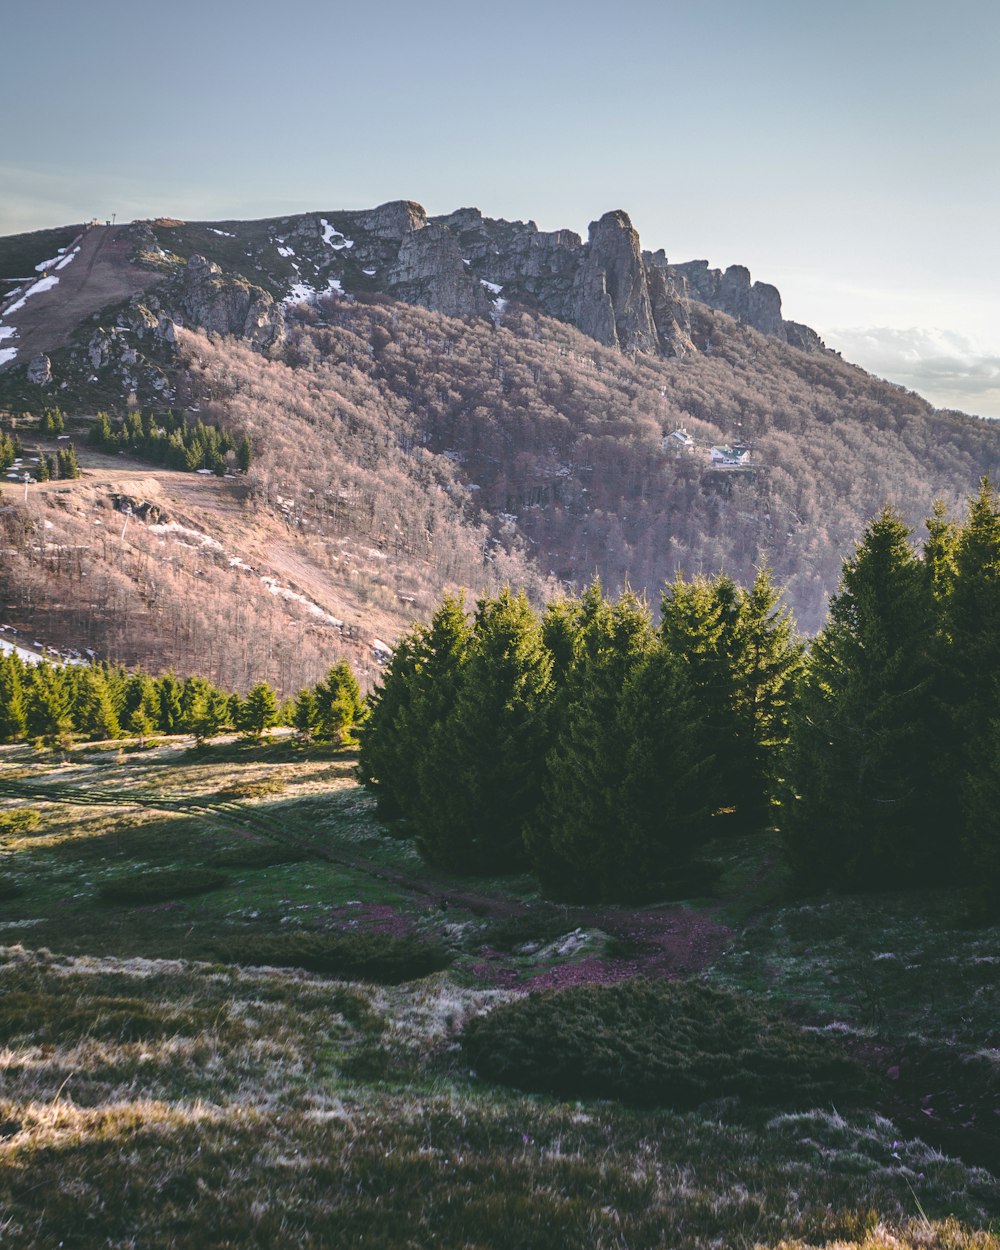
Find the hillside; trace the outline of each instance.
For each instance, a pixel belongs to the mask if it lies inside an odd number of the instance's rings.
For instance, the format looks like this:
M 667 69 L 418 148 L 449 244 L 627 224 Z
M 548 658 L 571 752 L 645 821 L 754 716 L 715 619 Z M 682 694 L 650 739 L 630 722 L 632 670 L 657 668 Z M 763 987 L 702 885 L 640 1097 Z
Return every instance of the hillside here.
M 655 598 L 673 574 L 725 569 L 739 580 L 769 562 L 805 631 L 819 627 L 843 557 L 871 514 L 888 499 L 917 525 L 938 497 L 957 510 L 982 475 L 1000 464 L 1000 437 L 992 425 L 961 414 L 937 412 L 919 397 L 871 377 L 825 349 L 811 330 L 783 318 L 779 293 L 736 265 L 724 273 L 643 249 L 624 212 L 609 213 L 592 225 L 589 238 L 484 218 L 472 209 L 429 220 L 417 204 L 402 202 L 363 212 L 315 214 L 256 222 L 185 223 L 167 220 L 79 232 L 74 228 L 0 240 L 0 279 L 20 278 L 80 245 L 92 248 L 86 268 L 75 255 L 43 290 L 15 286 L 0 310 L 6 357 L 0 372 L 0 404 L 13 414 L 63 408 L 85 473 L 81 481 L 4 489 L 4 603 L 8 621 L 44 642 L 86 646 L 121 659 L 199 667 L 222 682 L 243 682 L 253 666 L 287 690 L 313 680 L 332 649 L 369 664 L 373 639 L 388 640 L 450 585 L 489 589 L 506 579 L 527 585 L 536 598 L 599 573 L 611 590 L 626 582 Z M 96 410 L 119 416 L 136 407 L 154 415 L 173 409 L 251 440 L 250 472 L 218 478 L 152 469 L 136 447 L 113 459 L 81 445 Z M 115 493 L 156 504 L 199 537 L 153 533 L 135 521 L 121 543 L 93 542 L 94 508 L 109 508 Z M 712 463 L 712 448 L 735 448 L 735 464 Z M 65 327 L 66 306 L 88 309 L 72 330 Z M 145 484 L 131 491 L 118 471 L 129 466 Z M 32 421 L 19 418 L 27 448 L 35 453 Z M 105 289 L 117 292 L 109 306 L 89 311 Z M 266 577 L 316 608 L 268 588 Z
M 149 1247 L 521 1246 L 544 1250 L 572 1247 L 831 1247 L 855 1250 L 998 1250 L 997 930 L 958 928 L 961 901 L 952 892 L 790 899 L 773 840 L 720 838 L 705 849 L 720 873 L 710 895 L 628 907 L 562 908 L 542 901 L 526 878 L 458 880 L 424 866 L 409 843 L 386 837 L 354 776 L 354 756 L 280 740 L 191 750 L 191 739 L 173 738 L 146 752 L 122 742 L 80 744 L 61 760 L 23 745 L 0 747 L 0 1024 L 5 1076 L 0 1113 L 4 1247 L 128 1245 L 138 1228 Z M 513 1039 L 521 1064 L 497 1075 L 489 1045 L 491 1018 L 516 1022 L 528 1013 L 534 1031 Z M 665 1029 L 656 1006 L 695 1003 L 710 1013 Z M 530 1064 L 561 1058 L 563 1088 L 538 1088 Z M 592 1011 L 585 1029 L 544 1014 L 562 1004 Z M 595 1014 L 603 1001 L 633 1008 L 609 1027 Z M 744 1011 L 760 1034 L 734 1038 Z

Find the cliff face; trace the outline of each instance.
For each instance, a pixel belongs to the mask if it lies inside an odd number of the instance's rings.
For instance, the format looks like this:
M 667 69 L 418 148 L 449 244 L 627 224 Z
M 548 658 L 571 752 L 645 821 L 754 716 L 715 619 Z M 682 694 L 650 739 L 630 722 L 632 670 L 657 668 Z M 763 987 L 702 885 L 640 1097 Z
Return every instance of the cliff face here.
M 382 294 L 457 318 L 488 317 L 499 323 L 509 302 L 521 304 L 573 325 L 601 344 L 628 354 L 683 357 L 698 351 L 691 332 L 692 310 L 702 304 L 800 350 L 821 350 L 822 342 L 809 328 L 783 319 L 780 292 L 770 284 L 752 281 L 748 268 L 711 269 L 705 259 L 674 264 L 663 251 L 644 251 L 627 213 L 613 209 L 590 224 L 586 241 L 571 230 L 540 231 L 536 223 L 487 218 L 473 206 L 432 218 L 414 201 L 399 200 L 368 209 L 250 222 L 168 223 L 142 227 L 161 256 L 171 256 L 182 265 L 178 314 L 188 323 L 249 339 L 261 351 L 280 345 L 283 335 L 281 300 L 310 301 L 325 293 Z
M 390 239 L 399 246 L 397 256 L 385 275 L 385 288 L 396 297 L 459 317 L 481 314 L 502 291 L 503 299 L 513 299 L 572 324 L 602 344 L 628 352 L 681 357 L 695 351 L 690 332 L 690 300 L 722 312 L 768 336 L 808 351 L 822 348 L 821 339 L 806 327 L 782 320 L 781 295 L 770 283 L 752 282 L 749 269 L 735 264 L 724 271 L 709 268 L 707 260 L 670 264 L 663 250 L 644 253 L 627 213 L 615 209 L 590 224 L 586 243 L 573 231 L 540 232 L 535 223 L 488 219 L 476 208 L 462 208 L 446 216 L 427 219 L 418 205 L 402 201 L 351 217 L 358 229 L 377 235 L 380 260 Z

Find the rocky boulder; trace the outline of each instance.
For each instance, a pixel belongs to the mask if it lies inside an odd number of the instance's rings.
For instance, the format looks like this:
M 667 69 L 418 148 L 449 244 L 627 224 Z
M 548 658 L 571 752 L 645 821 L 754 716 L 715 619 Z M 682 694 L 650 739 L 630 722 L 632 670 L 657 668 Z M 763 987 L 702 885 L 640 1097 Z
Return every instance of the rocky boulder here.
M 44 385 L 50 382 L 52 378 L 50 358 L 43 354 L 37 354 L 29 363 L 27 370 L 27 382 L 37 385 Z
M 224 274 L 218 265 L 195 253 L 189 258 L 184 274 L 179 304 L 189 323 L 223 335 L 233 335 L 247 340 L 261 352 L 276 347 L 284 340 L 285 327 L 282 310 L 269 293 L 240 276 Z

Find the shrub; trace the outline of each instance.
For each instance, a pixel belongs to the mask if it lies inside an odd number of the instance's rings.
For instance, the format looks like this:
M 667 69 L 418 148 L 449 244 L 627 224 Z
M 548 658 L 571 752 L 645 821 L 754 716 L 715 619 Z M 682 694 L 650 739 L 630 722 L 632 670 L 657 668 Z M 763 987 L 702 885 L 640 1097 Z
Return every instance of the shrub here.
M 149 904 L 202 894 L 226 885 L 226 878 L 221 874 L 207 869 L 185 868 L 123 875 L 102 884 L 97 891 L 101 900 L 108 903 L 133 904 Z
M 461 1045 L 479 1075 L 506 1084 L 563 1097 L 607 1097 L 638 1105 L 694 1106 L 709 1099 L 736 1095 L 751 1103 L 811 1105 L 832 1098 L 856 1097 L 866 1086 L 861 1068 L 842 1054 L 829 1039 L 805 1032 L 783 1017 L 732 993 L 690 983 L 657 984 L 636 980 L 609 987 L 591 986 L 543 992 L 497 1007 L 465 1024 Z
M 0 876 L 0 900 L 12 899 L 21 893 L 21 885 L 16 879 L 5 874 Z
M 36 828 L 41 823 L 41 814 L 37 810 L 29 808 L 10 811 L 0 812 L 0 835 L 26 833 Z
M 209 862 L 215 867 L 260 869 L 278 865 L 299 863 L 312 857 L 309 851 L 292 846 L 266 842 L 249 841 L 243 844 L 228 846 L 220 850 L 210 858 Z
M 219 953 L 225 961 L 246 965 L 293 967 L 346 979 L 362 980 L 382 984 L 395 984 L 425 976 L 447 967 L 453 957 L 438 943 L 412 936 L 398 937 L 377 933 L 358 934 L 279 934 L 242 940 L 239 945 Z

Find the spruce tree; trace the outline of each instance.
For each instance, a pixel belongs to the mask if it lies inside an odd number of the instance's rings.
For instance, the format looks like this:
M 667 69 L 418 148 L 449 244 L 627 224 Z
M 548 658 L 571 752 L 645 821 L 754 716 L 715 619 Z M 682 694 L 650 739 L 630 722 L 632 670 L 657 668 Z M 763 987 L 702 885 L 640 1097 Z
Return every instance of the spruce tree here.
M 462 599 L 446 595 L 427 627 L 416 627 L 398 643 L 380 684 L 369 698 L 369 714 L 362 733 L 359 771 L 365 785 L 376 794 L 381 814 L 387 819 L 411 815 L 420 797 L 419 788 L 422 763 L 429 748 L 432 730 L 446 718 L 454 703 L 461 668 L 471 640 L 471 631 Z
M 86 738 L 91 740 L 119 738 L 122 730 L 114 707 L 110 688 L 103 672 L 100 668 L 88 666 L 77 673 L 71 714 L 76 731 Z
M 24 734 L 27 726 L 27 715 L 23 677 L 24 665 L 16 655 L 0 652 L 0 742 L 10 742 L 19 740 Z
M 266 681 L 257 684 L 249 691 L 240 711 L 239 730 L 246 736 L 258 739 L 270 728 L 278 723 L 278 703 L 273 690 Z
M 419 848 L 428 860 L 460 873 L 516 871 L 526 863 L 522 832 L 538 808 L 548 740 L 548 704 L 551 694 L 551 657 L 544 647 L 539 622 L 524 593 L 515 596 L 507 587 L 497 598 L 478 601 L 470 643 L 458 675 L 453 705 L 439 722 L 432 726 L 418 773 L 418 804 L 414 813 Z
M 165 733 L 174 734 L 181 731 L 183 715 L 182 710 L 182 686 L 171 669 L 156 681 L 156 685 L 159 704 L 158 728 Z
M 935 644 L 935 609 L 927 572 L 911 547 L 909 529 L 895 513 L 886 508 L 867 528 L 852 557 L 844 563 L 839 593 L 831 600 L 829 623 L 814 642 L 795 718 L 789 760 L 789 793 L 781 819 L 786 852 L 799 877 L 812 885 L 865 889 L 941 880 L 954 870 L 955 848 L 949 844 L 948 800 L 941 783 L 940 758 L 943 729 L 937 692 L 939 673 Z
M 1000 680 L 1000 502 L 990 480 L 984 479 L 956 539 L 950 590 L 943 604 L 944 627 L 949 640 L 946 699 L 949 713 L 949 744 L 954 773 L 959 780 L 965 876 L 971 881 L 979 909 L 1000 913 L 1000 811 L 993 800 L 1000 796 L 1000 766 L 997 755 L 1000 739 L 996 725 Z
M 26 702 L 26 735 L 51 747 L 68 745 L 73 727 L 71 708 L 71 689 L 63 669 L 54 667 L 47 661 L 42 661 L 30 670 Z
M 315 692 L 316 717 L 315 728 L 316 736 L 341 744 L 347 739 L 354 727 L 361 719 L 363 707 L 359 685 L 349 663 L 342 659 L 328 671 L 327 678 L 316 685 Z
M 803 648 L 794 635 L 791 617 L 780 605 L 781 594 L 765 568 L 757 573 L 749 591 L 724 576 L 687 582 L 678 578 L 664 595 L 661 606 L 661 634 L 666 646 L 683 662 L 704 709 L 707 752 L 715 756 L 711 800 L 716 807 L 733 809 L 742 828 L 755 829 L 768 823 L 777 783 L 781 754 L 788 739 L 790 715 L 796 682 L 801 672 Z
M 310 741 L 315 735 L 319 721 L 319 716 L 316 696 L 313 690 L 309 688 L 303 688 L 295 697 L 291 722 L 299 738 L 303 741 Z
M 525 834 L 526 851 L 547 893 L 555 897 L 577 900 L 613 898 L 618 891 L 621 779 L 625 772 L 629 746 L 628 735 L 622 733 L 621 701 L 625 686 L 655 645 L 649 611 L 628 591 L 613 604 L 606 601 L 596 580 L 585 592 L 579 606 L 577 641 L 555 719 L 553 744 L 547 755 L 540 805 Z

